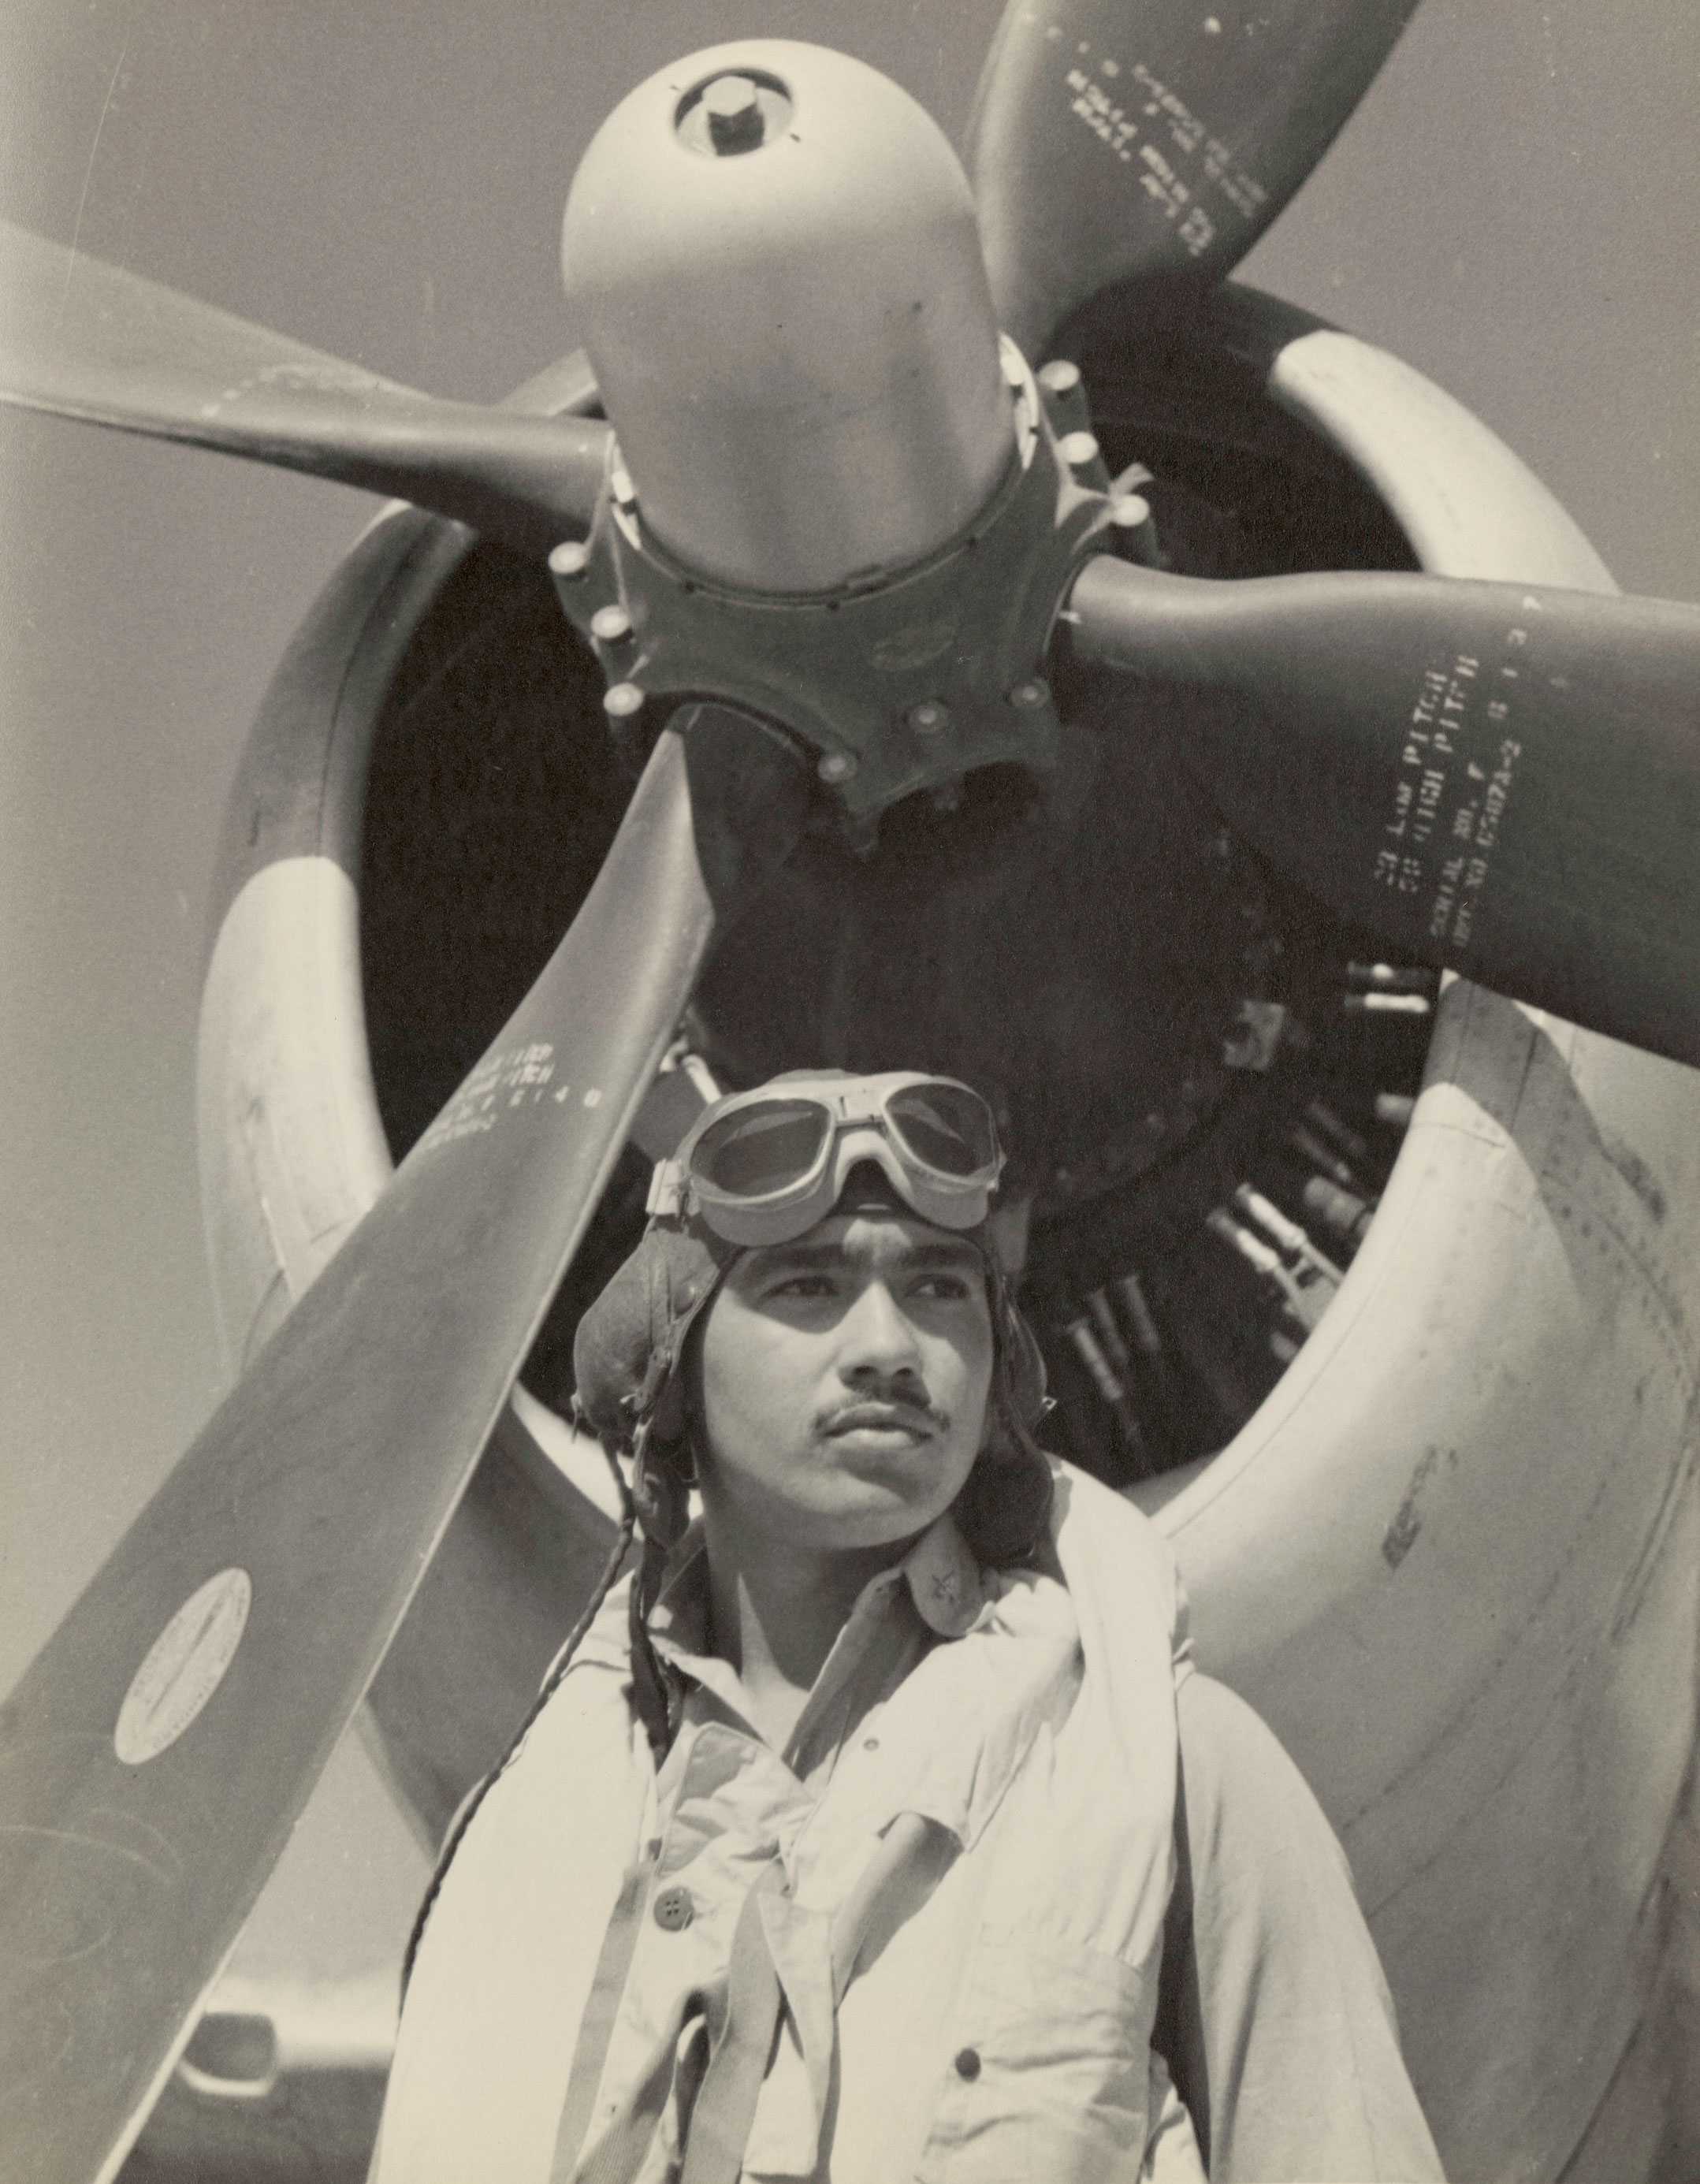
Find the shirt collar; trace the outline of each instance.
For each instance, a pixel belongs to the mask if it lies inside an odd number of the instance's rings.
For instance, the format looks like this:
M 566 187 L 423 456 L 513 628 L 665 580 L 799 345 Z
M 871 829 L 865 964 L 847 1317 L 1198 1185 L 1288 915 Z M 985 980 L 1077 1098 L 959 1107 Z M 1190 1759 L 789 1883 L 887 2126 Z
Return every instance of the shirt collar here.
M 946 1511 L 921 1534 L 900 1561 L 868 1580 L 851 1612 L 858 1613 L 880 1592 L 905 1585 L 917 1612 L 929 1630 L 943 1639 L 958 1639 L 973 1628 L 984 1609 L 988 1596 L 986 1576 L 950 1511 Z M 700 1656 L 707 1652 L 709 1598 L 705 1543 L 700 1519 L 694 1520 L 669 1559 L 650 1623 L 652 1635 L 666 1637 L 680 1654 Z
M 948 1510 L 922 1533 L 898 1566 L 917 1612 L 934 1633 L 945 1639 L 958 1639 L 973 1628 L 985 1606 L 987 1588 L 985 1574 L 952 1515 Z

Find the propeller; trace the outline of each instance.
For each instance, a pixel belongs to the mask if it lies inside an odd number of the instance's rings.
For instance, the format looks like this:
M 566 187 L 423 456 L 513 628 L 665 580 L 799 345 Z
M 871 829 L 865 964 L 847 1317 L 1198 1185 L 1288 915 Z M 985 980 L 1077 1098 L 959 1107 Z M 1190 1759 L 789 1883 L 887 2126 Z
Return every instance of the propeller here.
M 1000 324 L 1034 359 L 1045 355 L 1061 325 L 1106 287 L 1138 281 L 1143 309 L 1164 294 L 1194 298 L 1228 276 L 1309 175 L 1349 116 L 1413 12 L 1418 0 L 1009 0 L 983 74 L 969 129 L 970 158 L 984 248 Z
M 135 274 L 93 259 L 0 220 L 0 398 L 20 406 L 239 455 L 408 499 L 537 558 L 589 525 L 605 465 L 608 426 L 577 417 L 550 417 L 428 396 L 292 341 Z
M 1671 603 L 1402 576 L 1306 577 L 1223 584 L 1161 575 L 1103 557 L 1073 587 L 1069 619 L 1079 652 L 1146 677 L 1251 698 L 1256 708 L 1210 707 L 1193 755 L 1229 817 L 1280 868 L 1398 952 L 1454 969 L 1610 1035 L 1700 1065 L 1700 610 Z M 1413 14 L 1417 0 L 1235 0 L 1212 11 L 1171 0 L 1062 0 L 1045 8 L 1009 0 L 982 78 L 969 136 L 981 234 L 1000 320 L 1031 356 L 1045 354 L 1062 326 L 1106 291 L 1128 290 L 1146 312 L 1196 300 L 1232 270 L 1327 150 Z
M 761 889 L 800 828 L 809 778 L 788 742 L 744 716 L 705 705 L 662 733 L 592 893 L 525 1000 L 380 1200 L 209 1424 L 51 1640 L 0 1716 L 0 2124 L 8 2173 L 52 2184 L 111 2175 L 402 1615 L 603 1186 L 716 928 Z
M 1397 953 L 1449 968 L 1607 1034 L 1700 1067 L 1700 608 L 1664 601 L 1403 574 L 1304 575 L 1222 582 L 1161 574 L 1102 556 L 1089 563 L 1072 591 L 1069 622 L 1079 653 L 1156 682 L 1197 686 L 1254 701 L 1209 708 L 1190 745 L 1193 761 L 1235 826 L 1279 868 Z

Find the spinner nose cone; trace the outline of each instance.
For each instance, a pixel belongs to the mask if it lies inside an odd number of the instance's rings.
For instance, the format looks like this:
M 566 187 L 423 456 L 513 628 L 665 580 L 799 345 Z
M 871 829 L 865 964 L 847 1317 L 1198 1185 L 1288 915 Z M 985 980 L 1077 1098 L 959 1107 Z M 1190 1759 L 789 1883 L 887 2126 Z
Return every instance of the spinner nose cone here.
M 653 76 L 616 107 L 589 146 L 570 192 L 563 231 L 563 277 L 648 528 L 683 563 L 712 579 L 764 592 L 819 592 L 923 558 L 964 528 L 995 487 L 1013 447 L 1010 404 L 967 181 L 944 134 L 909 95 L 861 62 L 799 42 L 746 41 L 706 49 Z

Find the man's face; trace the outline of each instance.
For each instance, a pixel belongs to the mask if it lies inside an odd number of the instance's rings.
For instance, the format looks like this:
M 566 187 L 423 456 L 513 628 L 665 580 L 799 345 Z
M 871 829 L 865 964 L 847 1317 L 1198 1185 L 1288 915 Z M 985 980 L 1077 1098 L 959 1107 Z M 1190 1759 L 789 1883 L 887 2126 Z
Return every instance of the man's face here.
M 916 1535 L 954 1502 L 983 1443 L 995 1350 L 984 1263 L 975 1245 L 910 1217 L 873 1212 L 831 1216 L 796 1241 L 749 1251 L 733 1264 L 707 1314 L 700 1351 L 704 1496 L 742 1528 L 816 1550 L 891 1545 Z

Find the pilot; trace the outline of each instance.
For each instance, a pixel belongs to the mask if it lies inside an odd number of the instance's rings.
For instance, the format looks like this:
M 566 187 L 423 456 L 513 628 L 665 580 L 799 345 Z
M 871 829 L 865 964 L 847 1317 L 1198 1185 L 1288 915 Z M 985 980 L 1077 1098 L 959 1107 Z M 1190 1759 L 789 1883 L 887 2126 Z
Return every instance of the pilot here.
M 1391 2004 L 1337 1843 L 1296 1768 L 1247 1706 L 1191 1665 L 1174 1563 L 1156 1529 L 1123 1499 L 1039 1448 L 1044 1370 L 1000 1265 L 992 1204 L 1001 1160 L 991 1112 L 968 1087 L 933 1076 L 791 1075 L 711 1106 L 656 1176 L 644 1237 L 580 1324 L 575 1357 L 581 1414 L 630 1469 L 642 1544 L 635 1570 L 587 1614 L 508 1757 L 462 1812 L 421 1918 L 374 2173 L 380 2184 L 725 2184 L 772 2179 L 1019 2184 L 1435 2179 L 1441 2171 L 1400 2054 Z

